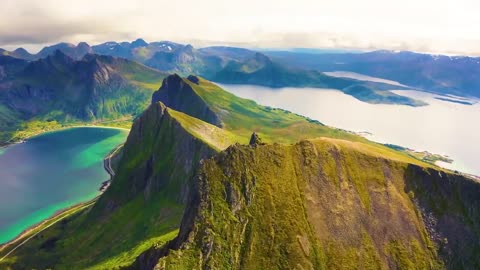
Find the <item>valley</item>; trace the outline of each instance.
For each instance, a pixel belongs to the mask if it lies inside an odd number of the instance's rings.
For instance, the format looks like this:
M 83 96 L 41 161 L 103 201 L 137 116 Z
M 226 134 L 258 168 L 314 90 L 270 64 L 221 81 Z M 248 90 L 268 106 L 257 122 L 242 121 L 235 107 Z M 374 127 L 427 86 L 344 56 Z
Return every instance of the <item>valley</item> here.
M 266 51 L 216 46 L 200 48 L 167 41 L 151 43 L 138 39 L 132 42 L 108 42 L 97 45 L 62 43 L 46 47 L 34 55 L 22 49 L 0 52 L 0 144 L 7 146 L 0 149 L 0 197 L 13 208 L 0 208 L 0 242 L 7 243 L 0 248 L 0 269 L 293 269 L 474 269 L 479 266 L 480 236 L 480 183 L 472 175 L 480 175 L 476 155 L 479 151 L 476 141 L 479 102 L 474 79 L 439 78 L 441 69 L 472 62 L 466 58 L 434 58 L 420 54 L 383 52 L 320 54 Z M 385 62 L 406 68 L 403 77 L 394 76 L 399 70 L 385 67 Z M 437 59 L 443 64 L 424 74 Z M 419 59 L 423 59 L 424 65 L 411 65 Z M 412 79 L 409 71 L 421 74 Z
M 135 121 L 119 158 L 111 185 L 93 204 L 81 209 L 40 232 L 0 262 L 1 267 L 20 268 L 36 267 L 62 269 L 100 269 L 122 267 L 127 269 L 264 268 L 278 264 L 288 268 L 300 265 L 317 269 L 391 268 L 404 269 L 419 266 L 434 269 L 469 267 L 478 264 L 478 217 L 480 185 L 471 179 L 346 131 L 327 126 L 318 121 L 285 110 L 259 105 L 253 101 L 237 97 L 205 79 L 193 76 L 186 78 L 171 74 L 164 80 L 161 87 L 152 96 L 152 103 Z M 0 256 L 10 252 L 12 246 L 6 246 L 0 252 Z

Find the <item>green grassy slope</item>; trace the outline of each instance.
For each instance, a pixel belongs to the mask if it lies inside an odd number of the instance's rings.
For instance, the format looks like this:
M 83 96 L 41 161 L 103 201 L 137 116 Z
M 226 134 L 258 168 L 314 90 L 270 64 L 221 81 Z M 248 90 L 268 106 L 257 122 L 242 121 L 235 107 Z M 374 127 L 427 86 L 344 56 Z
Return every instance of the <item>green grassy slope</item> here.
M 476 208 L 480 202 L 473 194 L 480 194 L 480 185 L 461 177 L 415 166 L 398 160 L 391 160 L 389 155 L 363 144 L 333 139 L 315 139 L 288 145 L 233 146 L 220 154 L 204 162 L 197 177 L 198 184 L 198 206 L 190 238 L 181 248 L 160 259 L 156 267 L 160 269 L 442 269 L 446 266 L 452 269 L 465 268 L 474 269 L 478 262 L 478 258 L 473 257 L 479 247 L 479 214 Z M 425 196 L 440 199 L 437 204 L 444 205 L 447 211 L 441 214 L 431 210 L 435 203 L 425 208 L 418 208 L 418 202 L 425 200 Z M 449 220 L 448 225 L 455 227 L 462 235 L 453 235 L 453 229 L 445 225 L 431 224 L 432 220 Z M 435 238 L 434 230 L 444 237 L 446 231 L 450 231 L 449 238 L 440 240 Z M 462 191 L 473 189 L 466 194 L 447 191 L 451 189 Z M 428 174 L 439 175 L 442 179 L 436 179 Z M 429 195 L 421 194 L 420 190 L 428 190 Z M 475 239 L 463 242 L 466 236 Z M 415 189 L 405 188 L 415 184 Z
M 182 96 L 174 101 L 167 100 L 165 97 L 178 95 L 179 89 L 175 87 L 171 88 L 162 86 L 153 96 L 155 101 L 162 101 L 170 107 L 217 125 L 221 125 L 226 129 L 234 133 L 247 138 L 251 135 L 252 131 L 259 132 L 266 141 L 272 141 L 289 143 L 304 138 L 320 136 L 342 137 L 352 139 L 357 139 L 361 138 L 333 128 L 327 127 L 316 121 L 294 114 L 284 110 L 259 105 L 251 100 L 240 98 L 222 89 L 215 84 L 199 77 L 194 77 L 198 84 L 188 79 L 177 76 L 170 76 L 169 79 L 178 81 L 176 85 L 182 85 L 183 92 L 188 92 L 188 99 Z M 221 123 L 217 123 L 217 119 L 211 120 L 203 116 L 202 112 L 207 110 L 213 111 Z M 196 102 L 193 104 L 189 101 L 195 99 L 191 95 L 195 95 Z M 195 110 L 190 108 L 198 106 Z
M 242 143 L 247 143 L 253 131 L 257 132 L 265 142 L 294 143 L 300 140 L 319 137 L 337 138 L 357 142 L 362 142 L 391 156 L 412 163 L 424 166 L 432 166 L 404 154 L 382 145 L 369 141 L 362 137 L 345 131 L 324 125 L 317 121 L 280 109 L 260 105 L 251 100 L 240 98 L 224 90 L 217 85 L 200 77 L 191 76 L 189 79 L 173 75 L 166 79 L 173 85 L 181 85 L 181 88 L 175 87 L 171 88 L 162 86 L 153 96 L 155 101 L 160 101 L 177 110 L 220 126 L 243 139 Z M 206 110 L 215 112 L 215 117 L 203 117 Z M 178 96 L 177 92 L 185 93 L 174 100 L 163 98 L 169 96 Z M 187 86 L 191 88 L 187 92 Z
M 260 106 L 254 102 L 236 97 L 213 84 L 200 78 L 185 79 L 173 75 L 169 77 L 190 94 L 183 101 L 182 94 L 171 100 L 168 108 L 156 101 L 135 121 L 124 148 L 112 184 L 93 206 L 70 217 L 46 230 L 17 250 L 5 261 L 0 262 L 0 268 L 107 269 L 122 267 L 137 269 L 151 269 L 157 264 L 171 269 L 216 268 L 307 268 L 382 269 L 389 268 L 412 269 L 434 269 L 446 265 L 475 265 L 466 259 L 455 261 L 446 255 L 460 257 L 461 253 L 447 253 L 452 250 L 470 252 L 469 259 L 478 250 L 479 228 L 478 202 L 479 186 L 402 153 L 350 133 L 329 127 L 287 111 Z M 217 155 L 218 151 L 236 143 L 247 144 L 252 131 L 258 131 L 263 140 L 272 144 L 255 147 L 236 145 Z M 222 127 L 198 119 L 205 111 L 209 111 Z M 174 96 L 179 87 L 163 87 L 158 91 L 173 91 L 162 96 Z M 449 224 L 459 228 L 461 235 L 456 235 L 447 229 Z M 438 206 L 434 202 L 435 194 L 440 194 L 442 199 Z M 431 217 L 445 221 L 431 225 Z M 443 232 L 438 239 L 432 229 Z M 436 175 L 440 175 L 450 186 L 444 184 Z M 464 237 L 472 237 L 473 241 L 465 242 Z M 463 196 L 464 190 L 469 190 L 469 196 Z M 463 190 L 448 193 L 442 190 Z M 440 242 L 447 236 L 448 244 Z
M 50 130 L 52 126 L 51 122 L 55 121 L 60 125 L 75 125 L 87 123 L 96 123 L 121 119 L 130 119 L 139 114 L 149 105 L 152 93 L 161 83 L 166 74 L 137 63 L 122 59 L 105 56 L 88 55 L 81 60 L 76 61 L 61 53 L 57 52 L 51 56 L 30 63 L 4 80 L 0 82 L 0 128 L 4 127 L 0 136 L 0 144 L 17 141 L 36 133 L 46 130 Z
M 144 251 L 153 246 L 160 246 L 177 235 L 185 205 L 190 191 L 190 180 L 200 158 L 211 155 L 217 150 L 231 144 L 231 134 L 216 127 L 165 107 L 159 102 L 149 107 L 135 123 L 122 151 L 122 157 L 111 186 L 92 207 L 66 219 L 57 225 L 40 234 L 12 255 L 7 262 L 0 262 L 0 269 L 12 264 L 14 269 L 35 266 L 39 268 L 70 269 L 102 269 L 129 264 Z M 200 140 L 195 137 L 201 134 L 206 139 Z
M 225 68 L 218 72 L 212 77 L 206 77 L 214 81 L 232 84 L 246 84 L 259 85 L 276 88 L 283 87 L 309 87 L 337 89 L 362 101 L 377 104 L 399 104 L 413 106 L 420 106 L 424 105 L 420 101 L 407 97 L 398 95 L 386 90 L 399 88 L 398 86 L 394 86 L 383 83 L 368 82 L 345 78 L 333 77 L 315 70 L 292 68 L 285 64 L 275 62 L 261 53 L 257 53 L 251 58 L 243 62 L 231 61 Z

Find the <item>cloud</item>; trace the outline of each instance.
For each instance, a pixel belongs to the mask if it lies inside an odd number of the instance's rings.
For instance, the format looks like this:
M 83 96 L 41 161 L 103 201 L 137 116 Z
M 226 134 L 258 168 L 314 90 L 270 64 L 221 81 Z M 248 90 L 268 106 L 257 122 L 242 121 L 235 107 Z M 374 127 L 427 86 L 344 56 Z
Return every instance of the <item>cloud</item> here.
M 471 0 L 443 1 L 394 0 L 390 1 L 378 0 L 353 1 L 349 0 L 266 0 L 262 1 L 254 0 L 231 1 L 217 0 L 185 0 L 181 2 L 166 0 L 84 0 L 80 1 L 50 0 L 3 0 L 0 12 L 0 47 L 13 48 L 17 46 L 39 49 L 43 45 L 60 42 L 76 43 L 83 41 L 93 44 L 112 40 L 121 41 L 141 37 L 149 41 L 169 40 L 197 45 L 234 45 L 248 47 L 267 47 L 348 48 L 409 50 L 464 54 L 480 54 L 480 17 L 476 14 L 480 7 L 480 3 Z
M 82 37 L 91 42 L 105 40 L 131 39 L 135 36 L 129 31 L 124 31 L 117 27 L 118 23 L 110 17 L 106 16 L 97 16 L 93 13 L 89 15 L 76 16 L 76 14 L 66 14 L 62 13 L 65 2 L 60 3 L 57 1 L 13 1 L 7 0 L 0 12 L 0 17 L 4 18 L 0 22 L 0 45 L 10 47 L 18 45 L 43 45 L 62 41 L 69 42 L 78 42 L 83 40 Z

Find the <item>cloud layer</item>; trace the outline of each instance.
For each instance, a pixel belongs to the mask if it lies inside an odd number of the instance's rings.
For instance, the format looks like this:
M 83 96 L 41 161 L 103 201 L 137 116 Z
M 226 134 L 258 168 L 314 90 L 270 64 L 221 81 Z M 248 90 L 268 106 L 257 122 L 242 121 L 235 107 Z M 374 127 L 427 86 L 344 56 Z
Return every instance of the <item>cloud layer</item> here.
M 480 8 L 480 3 L 468 0 L 455 1 L 373 0 L 358 1 L 340 0 L 323 0 L 267 1 L 249 0 L 235 1 L 213 0 L 198 1 L 194 0 L 183 1 L 145 0 L 130 1 L 120 0 L 90 0 L 74 1 L 52 0 L 3 0 L 0 14 L 0 47 L 12 48 L 22 46 L 32 49 L 38 49 L 43 45 L 63 41 L 75 43 L 85 41 L 93 44 L 113 40 L 130 40 L 140 36 L 149 41 L 170 40 L 198 45 L 225 44 L 235 44 L 250 47 L 276 47 L 280 48 L 301 47 L 381 49 L 410 50 L 432 52 L 480 55 L 480 17 L 476 13 Z

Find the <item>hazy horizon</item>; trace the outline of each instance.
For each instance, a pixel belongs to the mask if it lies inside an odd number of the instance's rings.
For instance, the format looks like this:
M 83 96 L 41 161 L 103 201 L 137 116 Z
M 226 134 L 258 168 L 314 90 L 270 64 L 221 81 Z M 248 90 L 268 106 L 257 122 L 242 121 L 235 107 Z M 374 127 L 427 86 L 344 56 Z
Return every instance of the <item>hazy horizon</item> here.
M 108 41 L 131 41 L 140 37 L 150 42 L 165 40 L 191 44 L 196 47 L 220 45 L 254 48 L 286 49 L 293 48 L 346 49 L 373 50 L 381 49 L 392 50 L 405 50 L 437 54 L 480 55 L 480 30 L 476 26 L 480 24 L 480 17 L 475 14 L 480 4 L 469 0 L 452 2 L 444 1 L 393 1 L 369 0 L 361 2 L 344 0 L 334 1 L 319 0 L 275 1 L 260 1 L 246 0 L 238 2 L 215 0 L 199 1 L 184 1 L 182 5 L 168 1 L 140 0 L 135 2 L 118 0 L 69 2 L 54 0 L 39 1 L 35 0 L 5 0 L 0 11 L 0 47 L 8 50 L 23 47 L 31 52 L 36 52 L 44 46 L 61 42 L 98 44 Z

